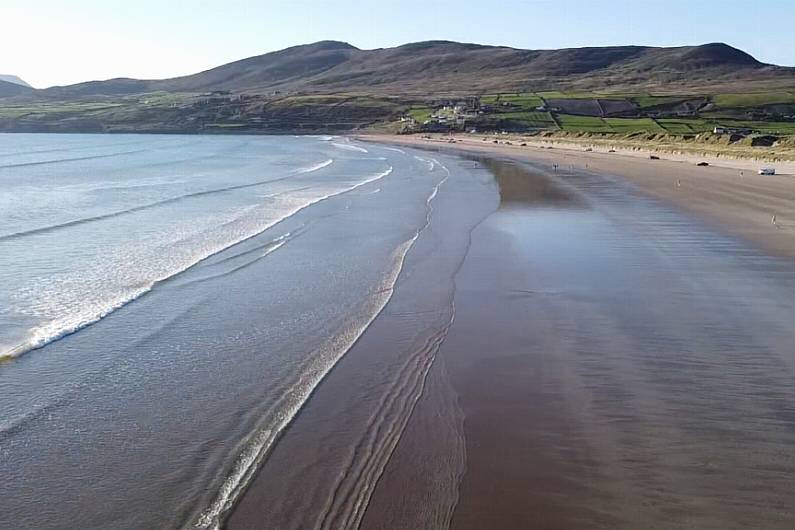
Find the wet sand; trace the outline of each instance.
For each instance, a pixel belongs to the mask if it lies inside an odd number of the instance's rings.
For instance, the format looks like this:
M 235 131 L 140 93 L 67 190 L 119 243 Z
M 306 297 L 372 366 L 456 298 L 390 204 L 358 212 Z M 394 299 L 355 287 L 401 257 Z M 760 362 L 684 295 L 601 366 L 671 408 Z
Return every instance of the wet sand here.
M 765 234 L 760 216 L 767 200 L 780 200 L 780 220 L 791 222 L 790 183 L 780 179 L 729 194 L 723 169 L 677 168 L 691 191 L 685 201 L 668 188 L 670 162 L 644 169 L 649 162 L 588 158 L 589 170 L 552 171 L 550 153 L 504 160 L 491 157 L 467 163 L 493 174 L 499 197 L 495 204 L 472 202 L 485 210 L 474 227 L 460 220 L 441 225 L 412 258 L 407 280 L 399 284 L 385 312 L 325 380 L 277 446 L 228 522 L 228 528 L 507 529 L 649 528 L 670 529 L 792 528 L 795 523 L 795 457 L 795 331 L 791 323 L 795 310 L 792 236 L 786 227 Z M 397 360 L 407 353 L 423 362 L 410 392 L 391 394 Z M 462 256 L 443 244 L 463 235 L 471 239 Z M 437 310 L 448 296 L 452 313 Z M 633 175 L 628 181 L 615 177 L 623 171 Z
M 791 291 L 795 274 L 791 261 L 772 259 L 654 202 L 622 189 L 605 188 L 602 179 L 554 180 L 512 164 L 494 163 L 502 194 L 501 207 L 473 232 L 473 244 L 457 280 L 457 319 L 440 351 L 464 416 L 467 468 L 450 528 L 790 528 L 795 520 L 789 500 L 795 493 L 791 478 L 795 464 L 787 450 L 795 440 L 795 393 L 792 389 L 795 334 L 788 323 L 795 308 L 784 293 Z M 407 487 L 389 473 L 411 465 L 428 441 L 413 442 L 409 430 L 401 442 L 406 450 L 391 460 L 372 505 L 386 502 Z M 397 518 L 385 522 L 374 509 L 369 528 L 405 528 Z
M 546 149 L 536 146 L 503 145 L 484 142 L 479 134 L 474 138 L 457 136 L 455 145 L 439 140 L 426 140 L 416 136 L 362 136 L 364 140 L 509 158 L 544 163 L 549 170 L 556 163 L 558 176 L 564 178 L 569 173 L 588 171 L 607 177 L 617 177 L 621 183 L 632 182 L 645 194 L 662 200 L 713 225 L 717 231 L 728 232 L 775 254 L 795 257 L 795 174 L 793 163 L 775 164 L 781 174 L 773 176 L 759 176 L 755 170 L 768 164 L 754 161 L 707 157 L 665 155 L 657 153 L 662 160 L 652 160 L 633 152 L 606 153 L 602 152 L 585 152 L 580 149 L 557 146 L 553 149 Z M 709 159 L 710 167 L 697 167 L 696 162 Z M 771 222 L 775 214 L 776 226 Z

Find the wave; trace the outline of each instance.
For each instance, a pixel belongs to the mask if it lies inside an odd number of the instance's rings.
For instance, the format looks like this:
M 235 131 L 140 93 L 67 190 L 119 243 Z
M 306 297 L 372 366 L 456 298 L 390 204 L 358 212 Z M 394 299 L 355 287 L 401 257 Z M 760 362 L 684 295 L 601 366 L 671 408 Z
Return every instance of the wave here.
M 235 463 L 231 472 L 222 485 L 216 498 L 207 510 L 201 513 L 193 528 L 205 530 L 218 530 L 223 516 L 232 508 L 239 497 L 248 485 L 280 434 L 292 421 L 322 380 L 339 360 L 359 339 L 366 330 L 382 311 L 390 299 L 396 282 L 404 263 L 406 254 L 414 242 L 413 238 L 399 246 L 393 255 L 395 266 L 385 278 L 383 287 L 376 290 L 371 301 L 371 312 L 368 318 L 358 327 L 331 339 L 323 349 L 327 351 L 325 358 L 331 353 L 331 357 L 325 365 L 308 371 L 309 380 L 298 380 L 277 405 L 281 405 L 275 424 L 270 424 L 253 435 Z
M 408 154 L 402 149 L 393 147 L 385 146 L 380 146 L 380 148 L 396 152 L 403 154 Z
M 0 158 L 6 158 L 16 156 L 32 155 L 41 154 L 61 152 L 72 152 L 90 149 L 96 149 L 96 145 L 93 144 L 85 146 L 75 146 L 52 149 L 37 149 L 25 151 L 17 151 L 10 153 L 0 153 Z M 147 139 L 133 142 L 126 142 L 103 144 L 101 148 L 120 147 L 125 147 L 134 145 L 138 145 L 150 143 L 152 141 Z
M 333 163 L 333 158 L 306 168 L 300 169 L 293 173 L 286 176 L 249 183 L 204 190 L 181 195 L 137 206 L 130 208 L 55 224 L 7 234 L 0 235 L 0 242 L 8 240 L 17 239 L 27 236 L 48 233 L 61 229 L 123 216 L 178 202 L 183 200 L 231 191 L 255 187 L 285 180 L 296 174 L 304 174 L 314 172 L 329 166 Z
M 325 505 L 317 528 L 325 530 L 336 528 L 359 528 L 377 483 L 399 442 L 417 403 L 422 395 L 428 375 L 441 345 L 446 338 L 455 318 L 454 281 L 449 296 L 449 313 L 439 327 L 414 347 L 399 370 L 389 389 L 380 399 L 374 415 L 368 422 L 366 433 L 346 462 L 346 472 L 338 481 L 335 489 Z M 433 212 L 433 203 L 442 185 L 450 178 L 450 173 L 445 166 L 434 160 L 447 174 L 438 182 L 426 200 L 426 221 L 413 238 L 413 242 L 430 226 Z
M 428 170 L 430 171 L 434 170 L 435 165 L 439 162 L 434 159 L 429 159 L 418 156 L 415 155 L 413 158 L 418 161 L 428 164 Z
M 278 243 L 284 242 L 297 236 L 305 231 L 305 225 L 294 232 L 288 232 L 270 241 L 236 253 L 229 253 L 229 255 L 212 263 L 212 266 L 218 266 L 226 263 L 231 262 L 269 248 Z
M 244 491 L 270 452 L 274 444 L 286 427 L 290 424 L 324 378 L 337 363 L 353 346 L 383 310 L 391 298 L 409 252 L 421 234 L 430 224 L 433 209 L 432 204 L 440 188 L 450 175 L 448 170 L 447 176 L 438 182 L 426 200 L 427 209 L 425 222 L 412 237 L 400 245 L 393 253 L 393 267 L 385 276 L 380 285 L 372 291 L 370 313 L 359 326 L 347 333 L 329 339 L 329 345 L 322 350 L 327 351 L 324 365 L 303 372 L 308 379 L 300 380 L 284 393 L 284 397 L 274 406 L 276 420 L 254 433 L 237 459 L 214 501 L 198 518 L 194 525 L 195 530 L 219 530 L 223 519 Z M 407 418 L 417 401 L 434 356 L 452 322 L 452 318 L 444 325 L 442 333 L 432 336 L 421 354 L 413 357 L 421 366 L 417 369 L 402 370 L 400 379 L 407 384 L 399 384 L 400 388 L 412 387 L 410 399 L 400 401 L 409 408 L 402 407 L 401 418 Z M 390 441 L 393 450 L 400 435 Z M 312 355 L 313 360 L 324 355 Z M 368 475 L 373 476 L 372 468 Z
M 333 142 L 332 145 L 338 148 L 345 150 L 354 151 L 364 153 L 370 152 L 366 149 L 349 143 L 345 143 Z
M 99 159 L 136 154 L 148 151 L 148 149 L 138 149 L 140 150 L 135 150 L 99 155 L 95 155 L 80 157 L 45 160 L 17 163 L 14 164 L 0 165 L 0 169 L 18 168 L 20 167 L 44 165 L 87 160 Z
M 334 159 L 329 159 L 309 167 L 297 170 L 297 173 L 302 174 L 314 172 L 329 166 L 334 163 Z
M 344 194 L 381 179 L 391 174 L 394 169 L 391 165 L 387 170 L 369 177 L 349 187 L 317 197 L 288 210 L 282 215 L 261 227 L 256 232 L 244 235 L 222 244 L 199 255 L 193 260 L 161 277 L 144 284 L 132 288 L 98 310 L 88 314 L 72 316 L 65 321 L 61 319 L 49 322 L 32 330 L 28 339 L 6 351 L 0 351 L 0 360 L 14 358 L 34 350 L 39 349 L 55 341 L 59 340 L 99 321 L 114 312 L 151 291 L 159 284 L 183 272 L 201 262 L 233 246 L 253 238 L 301 211 L 313 205 L 336 196 Z
M 180 284 L 180 286 L 191 285 L 201 283 L 228 276 L 253 265 L 287 244 L 295 236 L 288 232 L 267 243 L 250 250 L 239 253 L 224 259 L 215 264 L 219 264 L 239 259 L 245 256 L 261 251 L 251 259 L 222 272 L 192 279 Z
M 47 323 L 32 330 L 28 339 L 8 350 L 0 352 L 0 361 L 15 358 L 34 350 L 39 349 L 51 343 L 74 333 L 99 321 L 115 311 L 123 307 L 151 290 L 156 282 L 152 282 L 122 295 L 113 301 L 100 311 L 89 315 L 81 315 L 71 316 L 66 322 L 60 320 Z

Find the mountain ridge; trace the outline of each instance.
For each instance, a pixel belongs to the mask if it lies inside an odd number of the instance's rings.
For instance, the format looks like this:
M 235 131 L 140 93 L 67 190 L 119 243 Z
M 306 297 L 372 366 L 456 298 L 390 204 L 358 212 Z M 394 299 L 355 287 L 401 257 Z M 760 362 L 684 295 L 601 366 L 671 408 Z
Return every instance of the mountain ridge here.
M 18 76 L 12 75 L 0 75 L 0 97 L 9 96 L 14 96 L 32 94 L 35 90 Z
M 745 52 L 722 42 L 678 47 L 620 46 L 532 50 L 440 40 L 424 41 L 366 51 L 341 41 L 326 40 L 249 57 L 185 76 L 153 80 L 126 78 L 87 82 L 41 90 L 0 82 L 0 131 L 31 132 L 312 133 L 375 129 L 410 132 L 473 128 L 477 130 L 648 131 L 696 134 L 718 127 L 789 134 L 795 125 L 795 69 L 762 63 Z
M 296 93 L 366 92 L 396 95 L 446 91 L 480 93 L 492 90 L 586 89 L 602 88 L 619 84 L 636 87 L 672 85 L 695 88 L 701 85 L 728 82 L 750 85 L 773 81 L 795 86 L 795 69 L 762 63 L 743 51 L 723 43 L 673 47 L 617 46 L 532 50 L 440 40 L 421 41 L 388 48 L 362 50 L 346 42 L 328 40 L 287 48 L 231 62 L 190 75 L 166 79 L 146 80 L 126 78 L 86 82 L 35 91 L 38 95 L 68 97 L 133 94 L 158 91 L 173 92 L 204 92 L 217 90 L 258 93 L 285 91 Z
M 3 81 L 22 86 L 30 88 L 34 88 L 32 86 L 18 76 L 16 75 L 4 74 L 0 74 L 0 81 Z

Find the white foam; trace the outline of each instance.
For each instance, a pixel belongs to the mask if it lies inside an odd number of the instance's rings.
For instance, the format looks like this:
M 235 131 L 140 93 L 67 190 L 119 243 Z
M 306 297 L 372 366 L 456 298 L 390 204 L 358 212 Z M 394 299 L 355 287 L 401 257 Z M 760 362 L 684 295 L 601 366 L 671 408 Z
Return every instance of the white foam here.
M 433 172 L 434 166 L 439 162 L 434 159 L 429 159 L 414 155 L 414 159 L 415 159 L 421 162 L 428 164 L 428 170 Z
M 333 142 L 332 145 L 338 148 L 345 150 L 354 151 L 364 153 L 370 152 L 366 149 L 349 143 L 345 143 Z
M 276 422 L 254 434 L 237 460 L 232 471 L 222 485 L 216 499 L 199 517 L 193 528 L 204 530 L 220 530 L 221 515 L 231 508 L 236 500 L 250 482 L 259 466 L 268 454 L 277 437 L 291 422 L 329 371 L 357 341 L 382 311 L 391 297 L 398 277 L 403 268 L 407 254 L 419 236 L 419 230 L 414 236 L 399 246 L 393 253 L 393 266 L 379 287 L 374 292 L 373 298 L 370 302 L 370 313 L 361 324 L 329 340 L 319 353 L 313 357 L 323 364 L 309 371 L 309 379 L 299 380 L 285 395 L 291 398 L 284 408 L 276 413 Z
M 0 352 L 0 361 L 4 358 L 14 358 L 28 352 L 42 347 L 50 343 L 82 329 L 94 323 L 150 291 L 156 282 L 152 282 L 146 286 L 123 293 L 110 300 L 105 300 L 102 307 L 89 307 L 88 311 L 73 313 L 59 319 L 48 322 L 29 330 L 27 340 L 7 350 Z
M 382 149 L 384 149 L 396 152 L 403 154 L 405 154 L 407 153 L 403 150 L 398 148 L 385 146 L 381 146 Z
M 304 174 L 314 172 L 329 166 L 334 163 L 334 159 L 330 159 L 308 167 L 297 170 L 296 173 L 300 174 Z
M 382 311 L 391 298 L 398 278 L 404 266 L 407 255 L 424 229 L 429 226 L 433 209 L 431 205 L 441 186 L 450 178 L 450 171 L 438 161 L 432 160 L 448 174 L 437 183 L 425 201 L 428 207 L 426 222 L 411 238 L 400 245 L 393 253 L 393 266 L 380 285 L 374 292 L 370 307 L 370 313 L 362 324 L 330 339 L 320 354 L 311 356 L 322 364 L 307 372 L 309 378 L 297 381 L 285 394 L 286 403 L 281 403 L 285 408 L 275 411 L 276 422 L 270 421 L 267 426 L 253 434 L 235 463 L 231 472 L 222 485 L 217 496 L 213 502 L 199 517 L 193 528 L 204 530 L 219 530 L 223 514 L 229 510 L 246 487 L 265 458 L 279 435 L 291 422 L 326 375 L 357 341 Z M 391 168 L 358 184 L 351 189 L 359 187 L 393 173 Z M 379 192 L 380 188 L 372 192 Z
M 368 177 L 352 185 L 317 196 L 289 196 L 290 193 L 305 192 L 309 187 L 285 192 L 278 205 L 284 209 L 274 208 L 272 204 L 248 206 L 224 217 L 207 218 L 207 228 L 184 227 L 165 234 L 159 244 L 150 248 L 150 255 L 141 255 L 138 248 L 117 250 L 117 255 L 91 272 L 79 271 L 76 276 L 43 280 L 16 293 L 20 300 L 36 300 L 35 304 L 19 312 L 46 319 L 43 323 L 29 330 L 23 341 L 0 353 L 0 359 L 17 357 L 30 351 L 35 350 L 93 324 L 150 291 L 156 284 L 180 273 L 209 257 L 259 234 L 310 206 L 338 195 L 346 193 L 392 174 L 393 169 L 390 165 L 386 170 Z M 93 275 L 95 282 L 104 282 L 106 287 L 92 294 L 84 291 L 86 278 Z M 169 248 L 169 260 L 154 261 L 164 248 Z M 213 233 L 208 241 L 208 231 L 220 227 L 229 228 L 222 234 Z M 256 212 L 263 216 L 252 224 L 251 219 Z M 141 270 L 141 262 L 152 268 Z M 202 243 L 197 249 L 195 243 L 198 238 Z M 120 262 L 129 266 L 125 269 L 120 266 Z M 230 238 L 229 233 L 238 234 Z

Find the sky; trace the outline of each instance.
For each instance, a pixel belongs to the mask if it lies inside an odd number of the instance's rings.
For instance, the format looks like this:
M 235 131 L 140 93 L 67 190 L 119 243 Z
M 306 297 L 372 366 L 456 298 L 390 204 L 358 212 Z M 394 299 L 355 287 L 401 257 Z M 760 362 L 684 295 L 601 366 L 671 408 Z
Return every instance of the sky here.
M 416 41 L 441 39 L 535 49 L 589 46 L 628 45 L 669 46 L 724 42 L 747 51 L 761 61 L 795 67 L 795 0 L 769 0 L 757 3 L 750 0 L 454 0 L 363 1 L 359 0 L 217 0 L 213 1 L 147 0 L 0 0 L 0 74 L 16 74 L 37 88 L 115 77 L 163 78 L 194 73 L 235 60 L 295 45 L 330 39 L 345 41 L 364 49 L 387 47 Z

